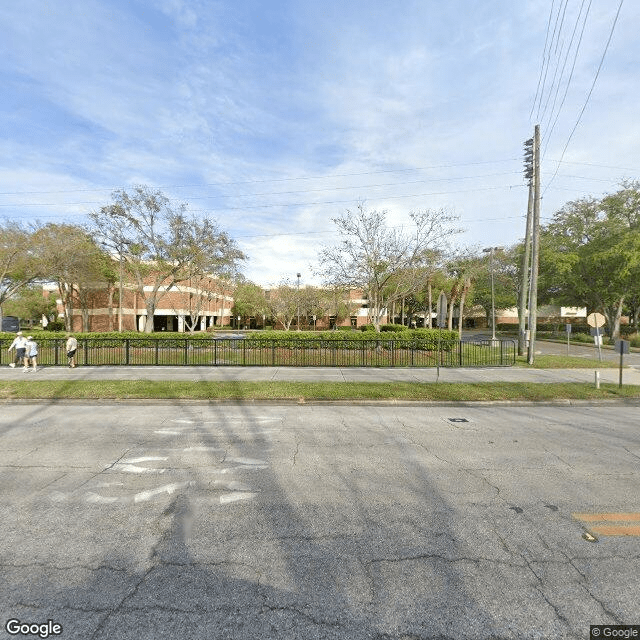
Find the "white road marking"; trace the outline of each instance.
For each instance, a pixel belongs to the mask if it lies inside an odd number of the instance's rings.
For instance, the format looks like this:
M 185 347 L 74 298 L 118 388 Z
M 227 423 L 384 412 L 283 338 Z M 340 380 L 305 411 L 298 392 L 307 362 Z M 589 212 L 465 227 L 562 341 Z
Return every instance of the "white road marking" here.
M 154 433 L 161 435 L 181 435 L 182 429 L 178 430 L 171 430 L 166 429 L 162 430 L 155 430 Z
M 221 495 L 219 499 L 221 504 L 227 504 L 239 501 L 251 499 L 255 498 L 258 495 L 255 493 L 233 493 L 231 494 L 225 494 Z
M 251 487 L 248 485 L 239 481 L 214 481 L 214 485 L 221 485 L 232 491 L 251 491 Z
M 167 457 L 155 457 L 149 456 L 151 457 L 143 457 L 135 458 L 127 460 L 122 460 L 121 463 L 126 464 L 132 464 L 149 461 L 164 461 L 168 459 Z
M 117 463 L 111 469 L 118 471 L 123 471 L 129 473 L 163 473 L 167 470 L 163 468 L 149 468 L 136 466 L 131 464 Z
M 93 492 L 88 492 L 86 499 L 87 502 L 91 503 L 112 504 L 121 500 L 121 498 L 117 497 L 105 497 Z
M 155 489 L 140 492 L 136 494 L 133 499 L 134 503 L 137 503 L 147 501 L 156 496 L 165 493 L 171 495 L 176 491 L 192 484 L 191 482 L 186 482 L 182 483 L 174 483 L 162 486 Z
M 265 461 L 256 459 L 248 458 L 237 458 L 233 457 L 231 458 L 226 458 L 226 460 L 224 461 L 237 463 L 242 465 L 253 466 L 262 466 L 266 465 Z

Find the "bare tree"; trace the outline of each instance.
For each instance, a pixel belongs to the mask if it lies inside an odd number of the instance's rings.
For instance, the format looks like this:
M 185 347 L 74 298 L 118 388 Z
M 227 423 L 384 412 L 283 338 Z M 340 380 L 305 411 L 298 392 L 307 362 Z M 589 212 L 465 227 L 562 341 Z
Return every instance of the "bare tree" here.
M 195 218 L 186 216 L 186 204 L 174 206 L 166 196 L 159 191 L 153 191 L 145 186 L 136 186 L 129 194 L 125 189 L 112 193 L 113 203 L 90 214 L 96 235 L 103 245 L 119 257 L 126 271 L 134 280 L 137 292 L 144 301 L 146 312 L 145 332 L 152 332 L 155 309 L 166 292 L 179 283 L 202 276 L 219 277 L 235 271 L 239 262 L 245 258 L 233 239 L 220 230 L 216 222 L 208 217 Z
M 319 255 L 321 267 L 319 271 L 326 283 L 362 289 L 368 297 L 370 321 L 379 330 L 384 309 L 410 292 L 415 283 L 411 284 L 410 275 L 430 258 L 433 249 L 441 249 L 450 236 L 460 231 L 449 226 L 456 218 L 441 210 L 427 210 L 410 212 L 412 226 L 408 231 L 386 226 L 386 211 L 367 211 L 363 204 L 359 204 L 355 211 L 347 210 L 345 214 L 333 220 L 341 237 L 339 245 L 323 248 Z
M 299 298 L 297 288 L 287 281 L 283 281 L 276 287 L 269 290 L 267 297 L 267 307 L 272 317 L 282 323 L 286 331 L 289 331 L 292 323 L 297 315 L 299 307 Z

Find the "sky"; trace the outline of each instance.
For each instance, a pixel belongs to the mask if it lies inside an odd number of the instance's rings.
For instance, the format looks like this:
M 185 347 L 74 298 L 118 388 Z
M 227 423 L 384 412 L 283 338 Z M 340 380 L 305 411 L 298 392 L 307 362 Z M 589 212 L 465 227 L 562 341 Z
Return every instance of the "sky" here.
M 539 123 L 541 130 L 542 223 L 568 201 L 615 192 L 622 180 L 640 178 L 640 121 L 637 108 L 640 83 L 640 2 L 612 0 L 466 0 L 363 0 L 311 2 L 304 0 L 2 0 L 0 8 L 0 218 L 23 221 L 86 223 L 88 213 L 110 203 L 112 191 L 142 184 L 157 189 L 198 216 L 214 217 L 248 256 L 243 272 L 249 280 L 266 287 L 285 281 L 317 284 L 318 251 L 339 241 L 333 219 L 363 204 L 370 210 L 385 212 L 388 225 L 410 229 L 409 212 L 444 209 L 464 231 L 453 240 L 458 249 L 509 246 L 524 238 L 528 190 L 523 177 L 522 145 Z

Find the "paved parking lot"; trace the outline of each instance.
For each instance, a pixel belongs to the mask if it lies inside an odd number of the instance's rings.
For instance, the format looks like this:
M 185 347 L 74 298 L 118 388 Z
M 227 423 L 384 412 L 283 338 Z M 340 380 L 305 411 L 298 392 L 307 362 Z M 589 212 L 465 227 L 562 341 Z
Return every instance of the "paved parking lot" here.
M 590 623 L 639 623 L 637 604 L 640 600 L 640 500 L 638 496 L 640 449 L 637 407 L 425 406 L 406 407 L 338 406 L 240 406 L 158 403 L 53 403 L 4 404 L 0 416 L 0 574 L 0 606 L 4 619 L 62 624 L 64 639 L 239 638 L 425 639 L 430 638 L 587 638 Z

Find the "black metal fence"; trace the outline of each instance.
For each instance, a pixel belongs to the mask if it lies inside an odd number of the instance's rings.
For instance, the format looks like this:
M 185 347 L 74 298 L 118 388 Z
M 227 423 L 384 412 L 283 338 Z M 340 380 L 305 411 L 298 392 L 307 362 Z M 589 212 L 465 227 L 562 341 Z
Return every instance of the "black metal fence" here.
M 325 339 L 291 340 L 280 338 L 265 340 L 222 338 L 201 339 L 179 338 L 160 339 L 150 338 L 128 338 L 124 339 L 88 338 L 79 340 L 75 364 L 94 366 L 105 365 L 238 366 L 409 367 L 437 367 L 511 366 L 515 363 L 516 343 L 512 340 L 489 340 L 473 343 L 456 341 L 440 342 L 417 339 L 406 340 L 390 339 L 332 340 Z M 68 365 L 64 339 L 40 339 L 39 344 L 38 366 Z M 8 353 L 9 340 L 0 340 L 0 365 L 13 361 L 14 352 Z

